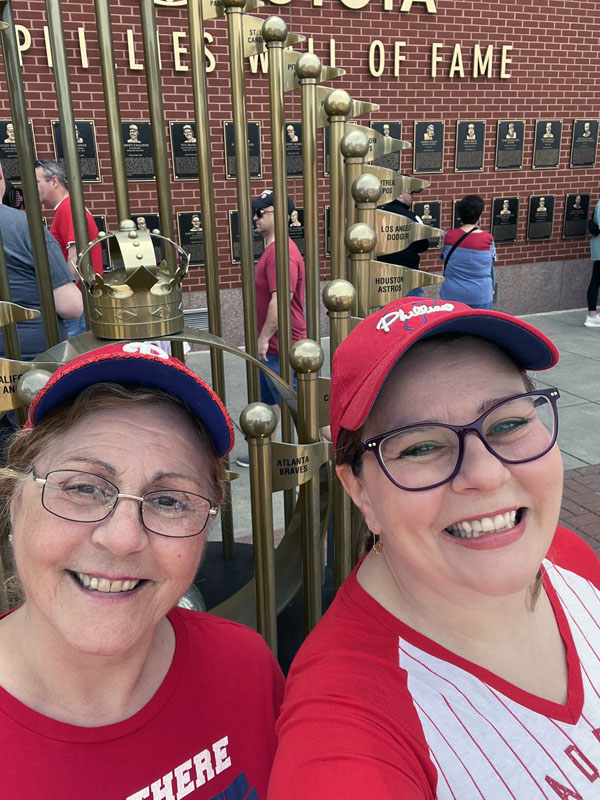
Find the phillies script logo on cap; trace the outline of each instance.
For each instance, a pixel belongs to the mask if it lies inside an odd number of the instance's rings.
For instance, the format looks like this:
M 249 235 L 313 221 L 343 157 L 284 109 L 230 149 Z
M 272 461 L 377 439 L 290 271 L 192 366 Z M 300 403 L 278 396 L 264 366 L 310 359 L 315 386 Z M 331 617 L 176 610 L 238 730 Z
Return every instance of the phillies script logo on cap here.
M 150 341 L 145 342 L 132 342 L 128 343 L 123 346 L 123 352 L 130 353 L 136 353 L 158 357 L 164 359 L 169 359 L 169 354 L 157 345 Z
M 421 325 L 426 324 L 427 320 L 426 315 L 438 312 L 449 312 L 454 311 L 455 307 L 450 303 L 444 303 L 440 305 L 426 305 L 422 301 L 418 301 L 409 312 L 401 309 L 389 312 L 382 316 L 377 324 L 376 329 L 388 333 L 392 325 L 398 321 L 405 322 L 405 329 L 410 330 Z M 408 324 L 412 319 L 415 322 Z

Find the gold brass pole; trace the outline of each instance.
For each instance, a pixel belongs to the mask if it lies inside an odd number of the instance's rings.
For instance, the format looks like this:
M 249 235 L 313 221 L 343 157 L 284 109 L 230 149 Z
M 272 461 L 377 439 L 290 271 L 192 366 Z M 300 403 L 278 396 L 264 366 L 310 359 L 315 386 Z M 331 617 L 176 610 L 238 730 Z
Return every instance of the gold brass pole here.
M 271 16 L 264 21 L 262 28 L 262 35 L 267 47 L 269 64 L 269 91 L 271 115 L 271 135 L 273 170 L 273 182 L 275 217 L 275 242 L 278 303 L 277 307 L 278 319 L 279 365 L 281 378 L 291 385 L 292 380 L 289 356 L 291 341 L 291 325 L 288 216 L 285 147 L 284 85 L 283 80 L 284 69 L 283 48 L 287 35 L 287 27 L 281 17 Z M 282 441 L 291 443 L 294 438 L 291 416 L 286 406 L 282 403 L 281 425 Z M 291 519 L 294 505 L 294 490 L 286 490 L 284 496 L 285 519 L 287 527 Z
M 322 549 L 320 535 L 320 497 L 319 476 L 317 475 L 299 486 L 299 494 L 301 513 L 301 537 L 303 572 L 303 606 L 304 634 L 308 634 L 320 619 L 322 614 Z M 323 362 L 323 352 L 319 344 L 308 339 L 295 342 L 290 351 L 290 361 L 297 374 L 298 392 L 298 434 L 300 444 L 311 444 L 319 441 L 319 427 L 318 374 Z
M 129 219 L 131 215 L 125 164 L 125 157 L 122 143 L 121 122 L 111 22 L 108 0 L 94 0 L 99 52 L 107 126 L 108 130 L 111 168 L 118 222 Z
M 81 253 L 88 247 L 89 239 L 76 136 L 69 77 L 61 8 L 59 0 L 46 0 L 47 16 L 60 122 L 65 166 L 67 175 L 77 253 Z M 91 257 L 87 252 L 80 264 L 84 274 L 92 274 Z M 83 292 L 84 306 L 87 326 L 89 329 L 89 313 L 87 294 Z
M 344 245 L 345 222 L 344 183 L 344 164 L 340 146 L 345 130 L 347 117 L 352 107 L 352 101 L 349 94 L 345 90 L 337 89 L 325 99 L 324 107 L 329 119 L 330 163 L 330 217 L 331 239 L 331 280 L 346 278 L 346 253 Z
M 336 592 L 352 569 L 352 544 L 353 540 L 351 502 L 336 474 L 333 478 L 332 490 L 333 514 L 333 566 L 334 588 Z M 352 284 L 342 279 L 329 281 L 323 290 L 323 301 L 330 319 L 330 356 L 331 362 L 337 348 L 351 331 L 351 315 L 355 300 L 355 290 Z
M 4 0 L 0 0 L 0 19 L 7 27 L 2 27 L 1 34 L 2 49 L 5 66 L 12 120 L 14 126 L 18 159 L 32 245 L 32 251 L 40 297 L 40 306 L 48 348 L 57 344 L 60 340 L 48 257 L 34 167 L 34 155 L 27 113 L 11 4 Z
M 213 179 L 212 174 L 206 71 L 204 49 L 204 31 L 202 7 L 202 0 L 189 0 L 188 5 L 188 15 L 190 31 L 192 80 L 195 112 L 197 149 L 205 254 L 205 270 L 209 329 L 212 334 L 222 337 L 222 327 L 219 280 Z M 221 509 L 221 526 L 224 558 L 233 558 L 235 549 L 234 542 L 233 520 L 230 490 Z M 226 393 L 223 354 L 218 348 L 210 348 L 211 367 L 213 387 L 223 402 L 226 403 Z
M 306 303 L 307 337 L 320 342 L 320 271 L 319 264 L 317 156 L 317 86 L 321 73 L 321 60 L 313 53 L 305 53 L 299 57 L 296 63 L 296 72 L 301 88 L 302 124 L 302 160 L 304 209 L 306 288 Z
M 245 97 L 245 74 L 244 70 L 242 12 L 246 0 L 222 0 L 227 16 L 234 137 L 240 244 L 240 264 L 242 276 L 242 292 L 244 311 L 244 324 L 246 351 L 254 357 L 258 358 L 258 345 L 252 233 L 252 213 L 250 189 L 249 160 L 247 137 L 247 121 Z M 251 364 L 247 363 L 248 398 L 251 402 L 259 400 L 259 370 Z
M 369 276 L 371 255 L 376 245 L 377 239 L 375 231 L 369 226 L 364 223 L 356 223 L 346 230 L 345 242 L 350 254 L 351 270 L 353 277 L 352 282 L 355 286 L 357 295 L 356 302 L 356 315 L 364 319 L 369 313 Z
M 369 144 L 368 137 L 361 131 L 357 129 L 351 129 L 345 133 L 341 140 L 340 147 L 345 163 L 345 186 L 349 188 L 357 177 L 362 173 L 362 169 L 369 149 Z M 346 229 L 356 222 L 354 202 L 350 191 L 345 191 L 346 207 Z
M 277 421 L 273 410 L 266 404 L 258 402 L 247 405 L 240 417 L 240 425 L 248 440 L 250 465 L 250 483 L 256 595 L 257 619 L 257 629 L 277 656 L 277 627 L 275 577 L 275 554 L 273 530 L 272 483 L 271 460 L 271 436 L 276 427 Z

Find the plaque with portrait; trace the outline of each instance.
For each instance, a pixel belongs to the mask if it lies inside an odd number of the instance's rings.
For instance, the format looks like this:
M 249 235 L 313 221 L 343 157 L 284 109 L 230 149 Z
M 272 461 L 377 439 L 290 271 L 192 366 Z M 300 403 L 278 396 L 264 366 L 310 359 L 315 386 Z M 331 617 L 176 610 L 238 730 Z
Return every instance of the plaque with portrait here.
M 483 170 L 483 166 L 485 139 L 486 125 L 485 121 L 470 121 L 457 121 L 455 157 L 455 172 L 474 172 Z
M 421 201 L 413 202 L 412 207 L 413 212 L 418 216 L 423 224 L 434 227 L 441 228 L 441 223 L 442 203 L 438 201 L 425 200 L 427 201 Z M 428 240 L 430 250 L 441 247 L 441 237 L 435 237 Z
M 241 259 L 239 223 L 239 213 L 237 210 L 229 212 L 230 251 L 232 263 L 240 263 Z M 253 227 L 252 231 L 253 251 L 254 261 L 258 260 L 264 249 L 264 242 L 262 236 Z
M 326 205 L 324 208 L 324 215 L 325 237 L 325 255 L 327 258 L 331 257 L 331 221 L 330 206 Z
M 371 127 L 385 138 L 390 138 L 398 140 L 402 140 L 402 123 L 398 121 L 377 121 L 371 123 Z M 401 151 L 383 154 L 373 161 L 373 164 L 398 171 L 401 169 Z
M 438 173 L 443 171 L 444 137 L 445 122 L 441 121 L 414 122 L 414 157 L 413 170 L 414 174 L 433 173 Z
M 287 177 L 291 178 L 298 177 L 302 177 L 302 123 L 295 121 L 285 122 L 285 143 L 286 169 Z
M 305 257 L 305 239 L 304 224 L 303 207 L 296 207 L 289 216 L 289 236 L 298 248 L 302 256 Z
M 96 135 L 94 122 L 77 120 L 74 124 L 76 141 L 79 157 L 80 171 L 82 182 L 100 182 L 100 174 L 98 160 Z M 51 126 L 56 160 L 64 165 L 64 150 L 60 120 L 51 120 Z
M 121 122 L 121 129 L 125 158 L 126 175 L 129 181 L 149 181 L 155 179 L 154 155 L 151 126 L 149 122 L 138 121 Z
M 585 120 L 579 119 L 575 119 L 573 126 L 570 165 L 571 168 L 594 167 L 596 162 L 599 122 L 598 120 L 590 119 Z
M 585 237 L 587 233 L 587 221 L 590 203 L 590 195 L 582 193 L 566 194 L 565 203 L 563 225 L 563 238 L 570 238 Z
M 523 156 L 525 120 L 504 120 L 497 123 L 497 134 L 495 168 L 497 171 L 506 170 L 518 170 L 523 168 Z
M 160 233 L 160 214 L 142 211 L 135 212 L 137 213 L 132 213 L 131 217 L 136 226 L 137 230 L 150 232 L 157 231 Z M 162 259 L 162 240 L 155 238 L 153 241 L 155 256 L 158 264 Z
M 453 199 L 452 214 L 452 229 L 460 227 L 463 223 L 458 212 L 458 207 L 463 198 Z
M 552 195 L 536 195 L 529 198 L 527 225 L 527 240 L 534 241 L 548 240 L 552 238 L 555 197 Z
M 492 200 L 492 225 L 491 232 L 497 244 L 510 243 L 517 241 L 519 206 L 519 197 L 499 197 Z
M 535 134 L 532 169 L 556 169 L 559 163 L 562 132 L 562 121 L 558 120 L 537 120 L 535 127 Z
M 102 258 L 102 264 L 104 272 L 112 268 L 110 258 L 109 243 L 106 239 L 101 242 Z M 92 215 L 99 232 L 103 232 L 106 233 L 106 215 Z
M 260 123 L 254 122 L 247 122 L 247 135 L 249 167 L 250 178 L 259 178 L 262 176 Z M 227 179 L 235 179 L 237 175 L 235 156 L 235 151 L 234 128 L 233 122 L 223 122 L 224 130 L 224 139 L 226 170 L 226 175 Z
M 0 160 L 5 178 L 13 182 L 20 182 L 21 178 L 16 146 L 15 129 L 11 119 L 6 120 L 0 120 Z M 32 122 L 29 120 L 29 128 L 34 159 L 37 159 Z
M 176 121 L 169 123 L 173 168 L 173 176 L 175 180 L 193 180 L 199 177 L 197 150 L 196 127 L 194 121 Z
M 190 256 L 190 266 L 205 265 L 205 254 L 204 237 L 202 223 L 202 215 L 200 211 L 195 211 L 191 212 L 177 212 L 177 223 L 179 243 Z

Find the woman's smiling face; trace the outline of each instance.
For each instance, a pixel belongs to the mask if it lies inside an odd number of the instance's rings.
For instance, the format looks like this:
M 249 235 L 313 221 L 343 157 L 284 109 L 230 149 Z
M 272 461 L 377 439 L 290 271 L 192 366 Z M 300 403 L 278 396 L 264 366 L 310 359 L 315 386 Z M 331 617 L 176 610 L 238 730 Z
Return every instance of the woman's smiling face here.
M 397 579 L 417 593 L 424 590 L 458 600 L 473 592 L 497 596 L 523 591 L 532 583 L 553 537 L 559 514 L 562 489 L 562 463 L 557 444 L 540 459 L 521 464 L 504 464 L 490 453 L 475 434 L 466 435 L 462 468 L 452 480 L 431 490 L 408 491 L 397 488 L 386 476 L 372 452 L 363 454 L 361 477 L 355 478 L 347 466 L 340 469 L 345 484 L 365 516 L 370 530 L 382 536 L 385 557 Z M 467 335 L 454 341 L 420 343 L 403 356 L 386 381 L 365 426 L 363 439 L 408 425 L 426 421 L 462 425 L 469 424 L 501 399 L 528 391 L 515 364 L 493 344 Z M 484 529 L 503 514 L 509 526 L 472 538 L 460 535 L 462 521 L 476 526 L 485 518 Z

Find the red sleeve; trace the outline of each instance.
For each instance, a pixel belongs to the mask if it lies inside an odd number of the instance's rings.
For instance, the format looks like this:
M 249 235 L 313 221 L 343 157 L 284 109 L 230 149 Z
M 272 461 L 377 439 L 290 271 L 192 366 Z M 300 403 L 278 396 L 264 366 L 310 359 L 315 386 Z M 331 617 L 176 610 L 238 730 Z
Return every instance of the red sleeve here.
M 594 551 L 579 535 L 564 527 L 558 525 L 555 535 L 548 552 L 547 558 L 558 566 L 565 568 L 591 581 L 600 590 L 600 560 Z
M 270 250 L 266 252 L 266 255 L 264 267 L 264 273 L 268 288 L 268 289 L 271 294 L 277 291 L 276 264 L 275 249 L 274 244 Z

